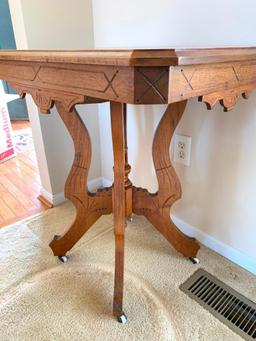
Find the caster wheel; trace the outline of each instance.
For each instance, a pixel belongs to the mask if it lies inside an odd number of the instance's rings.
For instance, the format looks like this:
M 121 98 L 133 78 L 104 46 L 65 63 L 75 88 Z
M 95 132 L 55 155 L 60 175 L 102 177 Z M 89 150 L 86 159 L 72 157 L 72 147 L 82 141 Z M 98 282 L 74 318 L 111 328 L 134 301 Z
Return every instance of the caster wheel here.
M 123 312 L 118 318 L 118 322 L 124 324 L 128 323 L 127 322 L 127 318 L 125 314 Z
M 129 222 L 133 222 L 134 219 L 132 215 L 128 217 L 127 218 L 128 223 Z
M 68 261 L 68 257 L 66 256 L 58 256 L 58 258 L 62 263 L 66 263 Z
M 200 262 L 200 260 L 196 257 L 189 257 L 190 261 L 194 264 L 199 264 Z

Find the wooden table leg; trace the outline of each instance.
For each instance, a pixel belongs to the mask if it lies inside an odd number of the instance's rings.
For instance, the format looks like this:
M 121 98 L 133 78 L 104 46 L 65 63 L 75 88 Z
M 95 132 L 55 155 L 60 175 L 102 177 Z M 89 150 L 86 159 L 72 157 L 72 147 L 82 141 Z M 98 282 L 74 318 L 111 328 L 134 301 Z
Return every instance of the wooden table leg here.
M 172 165 L 169 154 L 169 148 L 172 137 L 185 109 L 186 101 L 170 104 L 167 108 L 157 128 L 153 142 L 153 159 L 159 186 L 158 192 L 153 194 L 144 189 L 133 187 L 133 212 L 137 214 L 144 215 L 156 228 L 174 247 L 178 251 L 187 257 L 195 257 L 200 246 L 194 238 L 190 238 L 182 233 L 171 220 L 170 215 L 170 209 L 174 202 L 180 198 L 181 198 L 181 187 L 180 182 Z
M 128 150 L 127 131 L 127 105 L 123 103 L 124 123 L 124 128 L 125 148 L 125 184 L 126 210 L 125 208 L 126 213 L 126 217 L 130 220 L 132 216 L 132 184 L 129 178 L 129 174 L 131 170 L 131 167 L 128 162 Z
M 73 164 L 65 186 L 65 195 L 74 205 L 76 209 L 76 216 L 74 222 L 62 236 L 56 236 L 50 244 L 50 246 L 53 251 L 54 255 L 59 256 L 61 260 L 66 259 L 64 256 L 77 242 L 99 217 L 103 214 L 110 214 L 112 211 L 112 190 L 111 188 L 99 191 L 95 194 L 88 191 L 87 186 L 87 180 L 91 158 L 91 146 L 89 134 L 84 124 L 76 110 L 66 111 L 62 103 L 56 101 L 56 107 L 73 140 L 75 151 L 75 155 Z M 63 156 L 65 158 L 65 150 Z
M 116 318 L 121 322 L 126 322 L 126 318 L 123 312 L 123 293 L 124 271 L 124 242 L 125 220 L 125 213 L 126 209 L 125 200 L 125 142 L 124 119 L 124 104 L 114 102 L 110 102 L 111 114 L 111 123 L 114 160 L 114 179 L 113 202 L 114 228 L 115 238 L 115 267 L 114 290 L 113 313 Z

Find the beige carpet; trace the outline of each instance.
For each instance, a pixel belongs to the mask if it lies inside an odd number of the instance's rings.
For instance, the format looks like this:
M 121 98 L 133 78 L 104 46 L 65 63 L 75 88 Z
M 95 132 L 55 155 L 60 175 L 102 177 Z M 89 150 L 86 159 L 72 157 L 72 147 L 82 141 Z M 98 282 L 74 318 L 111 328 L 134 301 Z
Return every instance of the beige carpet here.
M 126 233 L 125 310 L 129 322 L 125 325 L 119 324 L 111 315 L 113 286 L 114 242 L 111 216 L 105 216 L 94 225 L 71 252 L 69 263 L 61 264 L 52 254 L 48 245 L 53 236 L 65 230 L 72 220 L 74 212 L 72 204 L 65 204 L 0 230 L 0 341 L 76 340 L 153 340 L 209 341 L 242 340 L 240 338 L 177 288 L 200 266 L 204 268 L 254 301 L 256 297 L 255 277 L 218 255 L 202 246 L 199 255 L 202 264 L 195 265 L 176 253 L 173 249 L 143 217 L 135 217 L 134 222 L 129 224 Z

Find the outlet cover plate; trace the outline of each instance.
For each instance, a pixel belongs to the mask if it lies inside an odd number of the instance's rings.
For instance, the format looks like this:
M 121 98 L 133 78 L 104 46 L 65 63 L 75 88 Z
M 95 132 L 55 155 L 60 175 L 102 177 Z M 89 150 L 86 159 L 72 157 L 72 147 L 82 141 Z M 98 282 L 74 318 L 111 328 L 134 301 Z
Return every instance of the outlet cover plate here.
M 174 158 L 173 156 L 174 162 L 182 164 L 188 166 L 190 165 L 190 160 L 191 146 L 192 138 L 189 136 L 181 135 L 179 134 L 175 134 L 174 139 Z

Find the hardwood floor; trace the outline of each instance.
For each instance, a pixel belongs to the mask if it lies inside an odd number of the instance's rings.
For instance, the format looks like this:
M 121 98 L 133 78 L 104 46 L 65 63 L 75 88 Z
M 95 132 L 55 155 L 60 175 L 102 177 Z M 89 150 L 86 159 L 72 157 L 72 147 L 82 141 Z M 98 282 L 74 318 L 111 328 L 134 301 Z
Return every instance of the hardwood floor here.
M 34 148 L 31 150 L 18 153 L 15 157 L 5 162 L 0 164 L 0 227 L 6 226 L 36 213 L 46 210 L 48 207 L 39 201 L 37 198 L 40 193 L 40 180 Z M 30 128 L 30 123 L 26 121 L 12 121 L 12 127 L 14 131 Z

